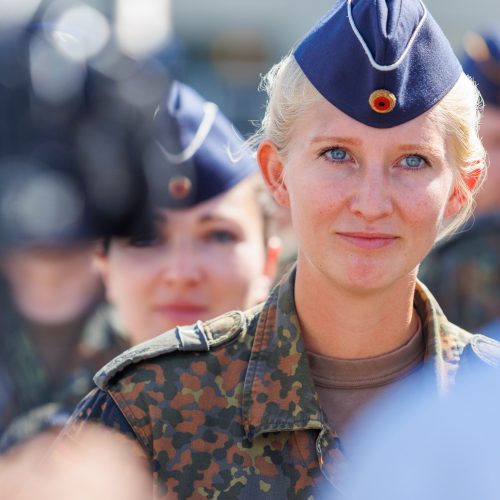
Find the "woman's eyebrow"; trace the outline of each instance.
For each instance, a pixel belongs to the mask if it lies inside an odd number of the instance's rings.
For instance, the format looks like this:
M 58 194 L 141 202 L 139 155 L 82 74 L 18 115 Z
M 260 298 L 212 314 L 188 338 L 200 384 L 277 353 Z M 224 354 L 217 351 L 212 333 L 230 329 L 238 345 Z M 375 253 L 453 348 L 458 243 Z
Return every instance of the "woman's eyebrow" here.
M 352 137 L 347 137 L 333 136 L 327 135 L 329 136 L 320 136 L 314 137 L 311 141 L 312 145 L 319 143 L 324 143 L 328 142 L 333 143 L 343 144 L 347 145 L 358 146 L 362 144 L 362 140 L 360 138 Z
M 202 223 L 209 222 L 223 221 L 227 221 L 228 219 L 225 215 L 221 214 L 211 213 L 206 213 L 208 214 L 204 214 L 199 217 L 198 221 Z
M 417 143 L 413 144 L 402 144 L 398 146 L 399 150 L 406 153 L 423 153 L 435 157 L 441 157 L 445 156 L 445 149 L 433 146 L 428 143 Z

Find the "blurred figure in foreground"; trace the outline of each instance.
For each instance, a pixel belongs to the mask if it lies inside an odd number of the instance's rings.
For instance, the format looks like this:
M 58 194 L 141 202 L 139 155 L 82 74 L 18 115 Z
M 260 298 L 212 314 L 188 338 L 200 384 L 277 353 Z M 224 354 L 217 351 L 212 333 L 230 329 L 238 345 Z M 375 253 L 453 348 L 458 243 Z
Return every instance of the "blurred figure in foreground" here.
M 104 280 L 108 301 L 114 305 L 114 316 L 117 329 L 124 332 L 133 344 L 138 344 L 174 327 L 214 317 L 230 310 L 250 308 L 265 299 L 273 281 L 279 253 L 279 242 L 272 235 L 273 200 L 268 196 L 260 179 L 255 158 L 242 150 L 243 141 L 214 103 L 206 101 L 192 89 L 175 81 L 154 116 L 154 126 L 157 140 L 149 152 L 149 160 L 146 164 L 150 196 L 153 206 L 155 222 L 153 232 L 140 232 L 125 238 L 112 238 L 103 242 L 96 255 L 96 262 Z
M 486 371 L 477 366 L 475 371 L 470 371 L 447 400 L 438 399 L 431 383 L 432 374 L 427 373 L 428 377 L 412 380 L 386 395 L 366 410 L 350 430 L 352 444 L 351 465 L 342 490 L 345 500 L 469 500 L 473 499 L 498 500 L 500 490 L 500 428 L 497 423 L 500 410 L 500 373 L 496 371 Z
M 451 321 L 469 330 L 500 338 L 500 24 L 494 28 L 481 34 L 470 34 L 465 40 L 465 53 L 463 61 L 464 72 L 472 77 L 477 84 L 485 103 L 484 115 L 480 127 L 480 134 L 489 158 L 489 166 L 488 175 L 477 196 L 473 220 L 466 229 L 438 245 L 422 264 L 420 276 L 436 297 Z
M 88 428 L 77 445 L 68 441 L 61 445 L 57 444 L 49 454 L 55 436 L 49 432 L 43 433 L 30 442 L 20 446 L 0 458 L 0 500 L 132 500 L 139 500 L 149 498 L 151 489 L 150 481 L 139 455 L 139 450 L 134 451 L 130 442 L 124 443 L 101 428 Z

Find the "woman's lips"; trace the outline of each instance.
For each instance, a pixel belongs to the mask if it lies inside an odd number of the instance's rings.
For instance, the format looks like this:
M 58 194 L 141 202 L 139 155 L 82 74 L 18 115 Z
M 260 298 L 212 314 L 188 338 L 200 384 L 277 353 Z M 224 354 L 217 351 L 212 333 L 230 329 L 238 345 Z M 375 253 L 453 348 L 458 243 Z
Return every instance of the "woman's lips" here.
M 395 242 L 398 238 L 397 236 L 381 233 L 367 233 L 345 232 L 338 232 L 337 235 L 344 240 L 353 245 L 359 248 L 366 249 L 380 249 L 388 246 Z

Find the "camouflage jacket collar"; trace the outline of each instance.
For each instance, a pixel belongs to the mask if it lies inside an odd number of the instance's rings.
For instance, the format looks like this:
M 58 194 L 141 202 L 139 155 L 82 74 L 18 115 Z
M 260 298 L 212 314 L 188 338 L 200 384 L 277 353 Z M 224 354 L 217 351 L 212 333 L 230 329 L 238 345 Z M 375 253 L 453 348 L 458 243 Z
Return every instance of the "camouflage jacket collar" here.
M 325 421 L 314 386 L 308 363 L 294 300 L 295 269 L 275 287 L 260 313 L 246 376 L 243 394 L 243 416 L 245 429 L 248 438 L 252 439 L 254 435 L 266 432 L 289 431 L 305 429 L 322 429 Z
M 425 364 L 433 364 L 437 391 L 441 394 L 446 394 L 454 383 L 463 350 L 470 341 L 473 335 L 448 321 L 441 308 L 431 293 L 424 284 L 417 280 L 414 298 L 414 306 L 421 318 L 424 337 L 426 344 Z
M 310 371 L 294 302 L 295 269 L 273 291 L 258 316 L 258 321 L 243 392 L 243 414 L 245 430 L 248 438 L 252 439 L 256 434 L 289 430 L 312 429 L 325 430 L 328 426 L 324 414 L 320 406 Z M 421 319 L 426 346 L 426 363 L 433 363 L 438 391 L 444 394 L 453 382 L 463 348 L 469 341 L 471 334 L 448 322 L 441 309 L 426 287 L 422 283 L 417 282 L 414 301 L 415 307 Z M 337 439 L 336 434 L 332 431 L 333 438 Z

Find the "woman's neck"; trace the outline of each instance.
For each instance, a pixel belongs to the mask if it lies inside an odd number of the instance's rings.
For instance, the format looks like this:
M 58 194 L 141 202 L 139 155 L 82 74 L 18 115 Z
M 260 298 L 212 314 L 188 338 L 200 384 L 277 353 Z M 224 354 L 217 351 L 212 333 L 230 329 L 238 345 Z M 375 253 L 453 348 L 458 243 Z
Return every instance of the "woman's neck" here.
M 295 302 L 303 333 L 306 347 L 309 351 L 326 356 L 348 359 L 357 359 L 377 356 L 401 347 L 414 333 L 419 324 L 413 304 L 416 275 L 410 275 L 405 279 L 382 290 L 359 293 L 340 287 L 332 286 L 332 282 L 324 275 L 304 272 L 298 265 L 295 286 Z

